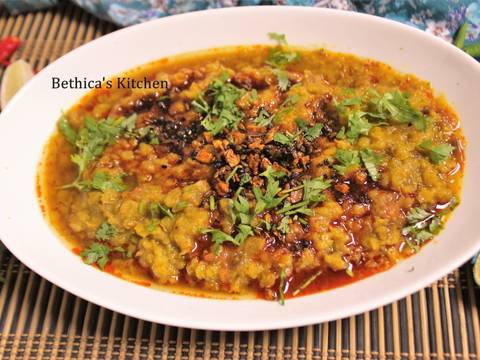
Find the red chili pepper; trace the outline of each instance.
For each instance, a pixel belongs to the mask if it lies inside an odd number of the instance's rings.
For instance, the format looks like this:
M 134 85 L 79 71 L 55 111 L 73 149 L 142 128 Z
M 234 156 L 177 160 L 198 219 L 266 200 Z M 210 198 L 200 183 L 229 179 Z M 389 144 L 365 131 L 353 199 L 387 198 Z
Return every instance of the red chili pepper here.
M 18 37 L 12 36 L 4 38 L 0 41 L 0 63 L 4 65 L 4 66 L 8 66 L 9 64 L 9 60 L 11 56 L 17 49 L 20 45 L 21 41 Z

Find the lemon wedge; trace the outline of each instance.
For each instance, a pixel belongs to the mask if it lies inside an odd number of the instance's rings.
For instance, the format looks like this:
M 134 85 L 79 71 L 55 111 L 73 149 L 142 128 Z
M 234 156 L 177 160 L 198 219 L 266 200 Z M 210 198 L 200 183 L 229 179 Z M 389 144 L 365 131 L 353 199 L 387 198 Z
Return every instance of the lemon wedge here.
M 4 109 L 7 104 L 19 89 L 34 76 L 33 71 L 31 66 L 26 61 L 22 60 L 18 60 L 9 65 L 6 69 L 3 76 L 0 88 L 0 103 L 1 109 Z

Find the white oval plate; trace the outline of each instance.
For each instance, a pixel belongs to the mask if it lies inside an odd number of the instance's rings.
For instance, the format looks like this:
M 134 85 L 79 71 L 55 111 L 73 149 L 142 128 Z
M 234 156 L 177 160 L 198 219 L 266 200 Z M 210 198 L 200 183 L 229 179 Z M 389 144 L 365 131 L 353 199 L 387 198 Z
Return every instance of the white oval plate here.
M 480 129 L 478 96 L 480 92 L 480 66 L 476 61 L 446 42 L 412 28 L 381 18 L 354 13 L 313 8 L 281 7 L 246 7 L 192 13 L 158 20 L 120 30 L 72 51 L 43 70 L 19 92 L 0 116 L 0 233 L 2 241 L 17 258 L 34 271 L 64 289 L 87 300 L 116 311 L 146 320 L 177 326 L 218 330 L 253 330 L 281 328 L 310 324 L 350 316 L 391 302 L 428 285 L 464 263 L 479 249 L 480 225 L 478 218 L 478 190 L 480 174 Z M 400 263 L 389 270 L 344 287 L 287 301 L 285 306 L 262 300 L 217 300 L 184 296 L 151 289 L 122 280 L 86 265 L 57 238 L 45 221 L 39 208 L 35 188 L 36 171 L 43 147 L 53 131 L 61 110 L 66 109 L 78 100 L 85 90 L 51 90 L 51 77 L 101 79 L 156 59 L 183 52 L 227 45 L 267 43 L 267 32 L 286 33 L 291 44 L 326 47 L 386 62 L 401 71 L 412 73 L 431 82 L 434 88 L 445 95 L 460 115 L 468 144 L 466 169 L 462 202 L 449 221 L 444 231 L 418 254 Z

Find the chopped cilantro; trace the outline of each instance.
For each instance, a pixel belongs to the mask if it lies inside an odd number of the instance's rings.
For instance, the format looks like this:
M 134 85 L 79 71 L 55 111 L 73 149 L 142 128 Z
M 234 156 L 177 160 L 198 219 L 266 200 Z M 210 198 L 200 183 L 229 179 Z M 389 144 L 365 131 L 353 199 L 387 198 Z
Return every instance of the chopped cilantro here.
M 165 206 L 161 204 L 156 202 L 152 202 L 149 206 L 149 210 L 150 216 L 153 218 L 157 218 L 161 216 L 159 215 L 165 216 L 169 216 L 167 217 L 173 218 L 173 215 L 172 210 Z
M 358 165 L 360 164 L 360 160 L 358 152 L 359 151 L 353 150 L 338 149 L 335 156 L 337 161 L 340 163 L 332 166 L 340 175 L 344 175 L 348 167 L 349 167 L 353 165 Z
M 290 82 L 288 77 L 288 73 L 284 70 L 286 66 L 292 63 L 300 60 L 300 55 L 296 52 L 287 50 L 288 45 L 284 34 L 268 33 L 269 37 L 277 42 L 277 47 L 270 49 L 268 57 L 265 63 L 275 68 L 272 72 L 276 75 L 278 83 L 278 87 L 281 91 L 285 91 L 289 88 Z
M 103 244 L 97 243 L 93 243 L 88 247 L 83 250 L 80 254 L 86 264 L 92 264 L 96 263 L 99 267 L 99 268 L 103 270 L 105 266 L 109 259 L 110 248 Z
M 288 72 L 284 70 L 280 69 L 273 69 L 273 73 L 276 75 L 278 83 L 278 88 L 282 91 L 286 91 L 288 88 L 290 84 L 290 82 L 288 76 Z
M 225 242 L 230 242 L 235 243 L 235 239 L 230 235 L 218 229 L 210 228 L 206 228 L 208 229 L 204 229 L 200 232 L 203 234 L 210 234 L 211 236 L 211 240 L 213 243 L 213 249 L 216 254 L 218 254 L 220 250 L 220 246 Z
M 253 121 L 256 125 L 265 127 L 271 124 L 272 120 L 272 119 L 268 112 L 263 108 L 261 108 L 257 116 Z
M 235 175 L 237 172 L 240 166 L 239 167 L 238 165 L 234 167 L 225 180 L 228 185 L 229 183 Z
M 97 171 L 94 175 L 91 182 L 91 187 L 96 190 L 99 190 L 103 192 L 110 190 L 121 192 L 126 190 L 126 185 L 124 184 L 122 179 L 124 175 L 123 174 L 117 175 L 111 177 L 108 173 L 99 171 Z
M 418 130 L 425 131 L 428 124 L 428 119 L 419 111 L 412 106 L 410 102 L 407 94 L 403 94 L 397 90 L 398 91 L 388 92 L 380 96 L 378 93 L 374 92 L 375 97 L 370 101 L 374 111 L 369 115 L 385 120 L 389 120 L 393 122 L 411 124 Z
M 300 215 L 313 216 L 313 211 L 309 207 L 313 206 L 318 203 L 324 201 L 324 196 L 323 191 L 330 187 L 331 182 L 320 177 L 309 180 L 304 180 L 302 187 L 303 187 L 303 196 L 302 201 L 292 204 L 285 202 L 283 207 L 277 212 L 278 214 L 291 215 Z
M 421 245 L 427 240 L 431 238 L 440 231 L 442 218 L 447 212 L 452 210 L 457 204 L 456 199 L 453 199 L 445 209 L 436 214 L 427 211 L 419 207 L 411 208 L 406 217 L 407 219 L 407 225 L 402 229 L 402 233 L 406 238 L 406 244 L 415 251 L 418 251 Z
M 216 208 L 215 198 L 214 195 L 210 195 L 209 200 L 209 207 L 210 211 L 214 211 Z
M 101 224 L 97 229 L 95 235 L 96 239 L 102 241 L 108 241 L 110 240 L 117 235 L 118 231 L 116 227 L 109 223 L 105 221 L 101 223 Z
M 283 145 L 289 146 L 293 146 L 295 143 L 297 138 L 297 134 L 292 134 L 287 131 L 285 134 L 283 134 L 279 132 L 275 133 L 273 139 L 274 141 L 279 143 Z
M 289 227 L 290 217 L 288 216 L 284 216 L 281 220 L 279 224 L 278 223 L 277 228 L 281 233 L 285 234 L 289 232 Z
M 76 145 L 77 137 L 77 133 L 70 125 L 66 116 L 62 115 L 59 121 L 59 129 L 66 139 L 71 145 L 75 147 Z
M 204 116 L 201 123 L 203 127 L 214 135 L 221 133 L 225 128 L 232 129 L 236 129 L 243 116 L 242 110 L 236 105 L 236 101 L 245 93 L 244 89 L 238 88 L 228 82 L 229 73 L 225 73 L 210 84 L 206 93 L 192 103 L 196 110 Z M 210 106 L 204 98 L 206 96 L 211 96 L 213 99 L 213 104 Z
M 320 136 L 322 131 L 323 125 L 321 124 L 316 124 L 311 127 L 305 129 L 304 132 L 304 136 L 305 140 L 310 141 L 312 141 Z
M 430 159 L 434 164 L 438 164 L 446 160 L 452 153 L 454 149 L 453 145 L 447 144 L 441 144 L 434 146 L 431 140 L 424 140 L 419 146 L 419 148 L 427 153 Z
M 285 173 L 281 171 L 276 171 L 271 165 L 259 176 L 265 177 L 267 180 L 266 190 L 264 194 L 257 186 L 252 189 L 256 199 L 255 213 L 258 214 L 262 213 L 264 210 L 273 208 L 279 205 L 288 195 L 281 196 L 277 196 L 281 189 L 279 181 L 277 179 L 284 177 Z
M 379 174 L 377 166 L 381 163 L 382 159 L 382 158 L 370 149 L 362 149 L 359 153 L 364 166 L 367 169 L 368 173 L 373 181 L 377 181 L 379 177 Z
M 349 114 L 348 118 L 347 129 L 345 133 L 345 137 L 352 143 L 356 142 L 360 135 L 368 135 L 369 132 L 373 125 L 369 123 L 366 117 L 366 113 L 361 111 L 356 111 L 350 114 Z
M 317 271 L 304 281 L 297 289 L 293 291 L 292 295 L 295 296 L 302 292 L 304 290 L 310 285 L 322 274 L 322 270 L 317 270 Z
M 285 34 L 271 32 L 269 33 L 268 34 L 269 38 L 275 41 L 280 45 L 286 46 L 287 44 L 286 38 Z
M 78 174 L 77 178 L 71 185 L 66 187 L 78 187 L 78 183 L 82 181 L 83 174 L 89 165 L 102 154 L 106 146 L 112 143 L 119 136 L 125 132 L 132 130 L 135 125 L 136 117 L 136 113 L 127 118 L 121 117 L 116 119 L 110 118 L 99 120 L 97 121 L 90 117 L 85 117 L 84 125 L 77 134 L 75 138 L 75 145 L 77 152 L 72 155 L 71 159 L 78 167 Z M 60 125 L 62 133 L 66 136 L 69 141 L 73 140 L 73 135 L 67 128 L 64 120 Z
M 351 98 L 347 98 L 337 103 L 336 104 L 337 110 L 342 114 L 344 114 L 346 111 L 348 107 L 353 106 L 360 105 L 361 103 L 361 97 L 357 96 L 355 96 Z

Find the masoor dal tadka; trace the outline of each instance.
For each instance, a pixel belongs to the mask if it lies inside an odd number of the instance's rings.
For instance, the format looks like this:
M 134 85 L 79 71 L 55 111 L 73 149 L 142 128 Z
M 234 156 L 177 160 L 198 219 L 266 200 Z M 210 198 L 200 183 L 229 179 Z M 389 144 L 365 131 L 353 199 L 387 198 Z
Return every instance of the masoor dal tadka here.
M 239 294 L 279 300 L 335 287 L 386 269 L 418 251 L 444 227 L 449 214 L 459 202 L 463 169 L 464 140 L 457 116 L 445 100 L 435 96 L 430 84 L 412 75 L 399 73 L 386 64 L 352 55 L 290 47 L 281 34 L 270 34 L 276 46 L 250 46 L 215 50 L 162 60 L 129 72 L 128 76 L 168 81 L 167 89 L 100 89 L 91 92 L 59 118 L 58 130 L 47 145 L 39 182 L 46 215 L 54 227 L 80 255 L 84 262 L 120 275 L 125 279 L 195 295 Z

